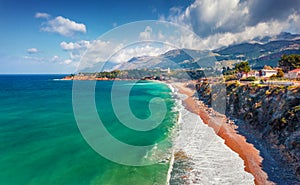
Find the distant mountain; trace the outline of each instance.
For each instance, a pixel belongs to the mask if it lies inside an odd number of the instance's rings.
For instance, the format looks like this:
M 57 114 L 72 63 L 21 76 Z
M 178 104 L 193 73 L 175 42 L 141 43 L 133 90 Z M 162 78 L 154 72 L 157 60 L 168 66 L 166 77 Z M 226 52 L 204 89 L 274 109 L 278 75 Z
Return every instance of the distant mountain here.
M 165 69 L 169 68 L 174 69 L 193 69 L 203 67 L 208 67 L 213 66 L 215 61 L 229 61 L 248 60 L 253 68 L 260 68 L 265 65 L 276 66 L 278 62 L 283 54 L 300 54 L 300 34 L 285 33 L 285 32 L 273 37 L 266 37 L 249 42 L 228 46 L 211 51 L 182 49 L 171 50 L 158 56 L 148 56 L 132 57 L 130 60 L 113 67 L 117 69 L 123 70 L 128 69 L 154 69 L 156 68 Z
M 293 39 L 271 41 L 264 44 L 256 43 L 244 43 L 230 46 L 225 48 L 214 50 L 213 52 L 218 54 L 217 59 L 218 61 L 229 60 L 245 60 L 249 61 L 252 66 L 257 68 L 262 67 L 266 65 L 276 66 L 278 61 L 283 54 L 300 54 L 300 36 L 298 40 L 296 35 L 293 36 L 285 34 L 285 38 L 291 38 Z M 279 37 L 283 39 L 283 36 Z
M 296 40 L 300 39 L 300 34 L 294 34 L 286 32 L 283 32 L 278 35 L 272 37 L 268 36 L 264 37 L 260 39 L 261 38 L 255 38 L 254 41 L 257 41 L 262 43 L 266 43 L 271 41 L 280 40 Z
M 115 69 L 125 70 L 132 69 L 157 69 L 155 68 L 165 69 L 169 68 L 174 69 L 191 69 L 200 68 L 199 64 L 197 63 L 201 57 L 207 57 L 209 52 L 207 51 L 190 50 L 186 49 L 174 49 L 176 50 L 171 50 L 161 55 L 157 56 L 148 56 L 134 57 L 130 59 L 130 60 L 115 67 Z

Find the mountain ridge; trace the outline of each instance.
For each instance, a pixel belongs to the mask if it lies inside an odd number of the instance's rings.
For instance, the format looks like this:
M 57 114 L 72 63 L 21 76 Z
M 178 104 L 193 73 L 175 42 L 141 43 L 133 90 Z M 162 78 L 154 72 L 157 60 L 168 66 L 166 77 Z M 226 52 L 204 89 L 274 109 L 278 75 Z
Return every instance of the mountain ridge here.
M 133 57 L 126 62 L 117 65 L 112 69 L 117 69 L 121 70 L 128 69 L 152 69 L 159 68 L 164 69 L 168 68 L 175 69 L 192 69 L 204 67 L 208 67 L 214 63 L 212 62 L 241 61 L 248 61 L 253 68 L 261 68 L 265 65 L 269 65 L 275 67 L 283 54 L 300 54 L 300 34 L 293 34 L 285 32 L 273 37 L 266 37 L 249 42 L 241 43 L 215 49 L 211 51 L 205 50 L 177 49 L 170 50 L 158 56 L 137 56 Z M 267 41 L 263 43 L 262 41 Z

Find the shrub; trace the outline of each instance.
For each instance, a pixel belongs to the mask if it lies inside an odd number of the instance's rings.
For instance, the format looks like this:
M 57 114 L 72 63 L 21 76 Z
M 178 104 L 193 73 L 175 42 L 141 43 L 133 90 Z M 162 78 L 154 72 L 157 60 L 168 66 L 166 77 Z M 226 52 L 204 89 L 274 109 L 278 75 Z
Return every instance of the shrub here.
M 269 77 L 271 78 L 269 79 L 274 80 L 278 78 L 277 75 L 273 74 L 273 75 Z
M 227 81 L 237 80 L 239 79 L 235 76 L 237 75 L 226 75 L 228 76 L 224 76 L 226 82 Z
M 255 81 L 256 79 L 256 77 L 252 76 L 251 77 L 247 77 L 247 78 L 240 79 L 240 81 Z
M 282 69 L 280 68 L 277 73 L 277 77 L 281 77 L 280 78 L 284 77 L 284 73 Z

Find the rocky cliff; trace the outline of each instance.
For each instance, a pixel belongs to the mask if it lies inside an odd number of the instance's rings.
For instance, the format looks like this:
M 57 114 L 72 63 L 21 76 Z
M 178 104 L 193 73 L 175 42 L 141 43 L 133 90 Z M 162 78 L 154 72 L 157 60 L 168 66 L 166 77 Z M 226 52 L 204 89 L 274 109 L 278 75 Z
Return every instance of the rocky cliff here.
M 249 85 L 242 85 L 238 83 L 226 83 L 226 113 L 227 115 L 244 121 L 244 123 L 250 125 L 250 128 L 254 130 L 269 146 L 278 150 L 282 158 L 293 166 L 297 176 L 300 176 L 300 87 L 269 86 L 248 84 Z M 196 83 L 196 88 L 200 99 L 210 105 L 215 96 L 216 95 L 211 95 L 212 89 L 211 83 L 206 82 Z

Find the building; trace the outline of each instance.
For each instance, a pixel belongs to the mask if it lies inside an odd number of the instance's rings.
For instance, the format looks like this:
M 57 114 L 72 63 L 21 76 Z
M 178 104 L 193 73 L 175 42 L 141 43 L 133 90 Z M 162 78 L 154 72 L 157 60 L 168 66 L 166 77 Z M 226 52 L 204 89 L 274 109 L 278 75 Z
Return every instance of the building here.
M 288 78 L 293 79 L 300 78 L 300 68 L 296 69 L 293 70 L 288 72 Z
M 253 77 L 257 76 L 258 72 L 256 71 L 252 71 L 254 70 L 251 71 L 247 73 L 243 72 L 240 74 L 237 75 L 241 77 L 242 78 L 246 78 L 251 77 L 255 76 Z
M 262 69 L 261 72 L 261 77 L 267 77 L 267 78 L 272 76 L 273 75 L 277 75 L 277 70 Z

